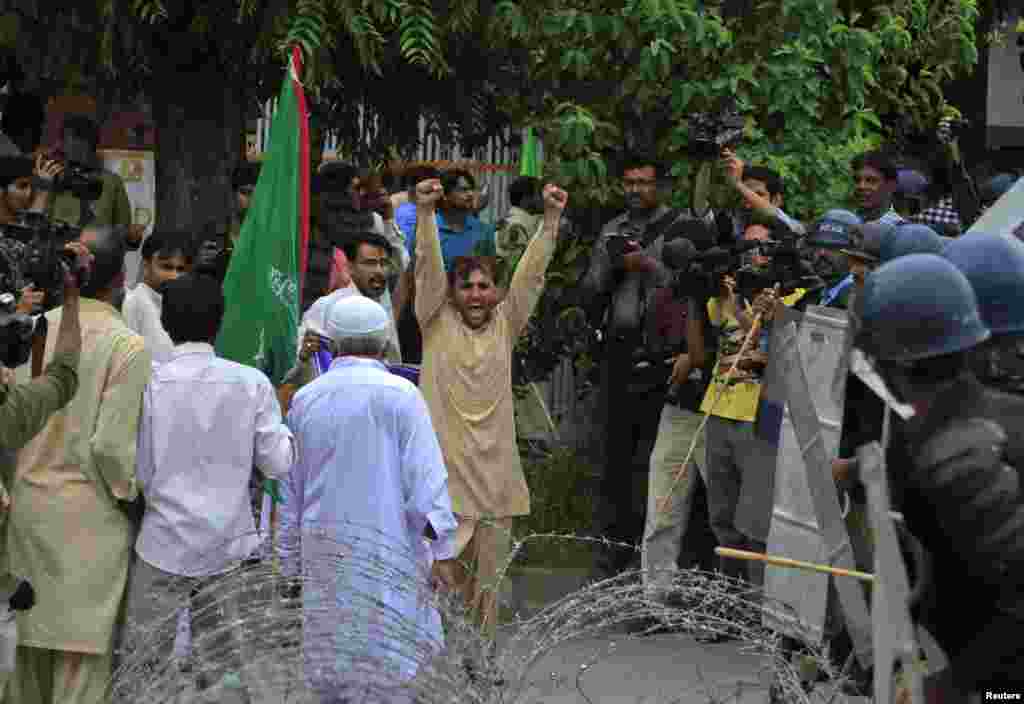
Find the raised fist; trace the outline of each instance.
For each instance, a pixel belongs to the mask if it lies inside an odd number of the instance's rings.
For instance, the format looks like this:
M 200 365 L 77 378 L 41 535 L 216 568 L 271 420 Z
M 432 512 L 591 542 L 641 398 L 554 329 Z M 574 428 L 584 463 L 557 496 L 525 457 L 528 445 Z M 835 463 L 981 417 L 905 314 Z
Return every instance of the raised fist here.
M 544 189 L 543 194 L 543 199 L 545 208 L 545 212 L 560 213 L 565 210 L 568 200 L 568 194 L 563 190 L 553 184 L 547 184 Z
M 418 183 L 416 187 L 416 201 L 418 205 L 424 205 L 435 206 L 444 194 L 444 192 L 439 179 L 428 179 Z

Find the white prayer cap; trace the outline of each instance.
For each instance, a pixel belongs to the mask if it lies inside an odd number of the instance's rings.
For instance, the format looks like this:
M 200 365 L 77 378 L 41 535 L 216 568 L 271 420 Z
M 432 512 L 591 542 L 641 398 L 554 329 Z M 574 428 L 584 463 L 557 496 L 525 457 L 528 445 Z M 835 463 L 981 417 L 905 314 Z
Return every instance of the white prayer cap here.
M 390 316 L 380 304 L 364 296 L 355 295 L 342 298 L 331 304 L 324 317 L 325 335 L 335 342 L 345 338 L 364 337 L 387 332 L 391 324 Z

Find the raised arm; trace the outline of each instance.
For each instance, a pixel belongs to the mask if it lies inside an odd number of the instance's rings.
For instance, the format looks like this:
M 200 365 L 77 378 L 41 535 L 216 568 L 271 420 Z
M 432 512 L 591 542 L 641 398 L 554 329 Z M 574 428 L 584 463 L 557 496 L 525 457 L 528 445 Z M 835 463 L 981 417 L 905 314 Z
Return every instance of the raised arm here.
M 568 200 L 567 193 L 551 183 L 544 188 L 544 201 L 545 207 L 544 218 L 540 228 L 531 240 L 519 262 L 510 284 L 508 294 L 503 304 L 513 338 L 517 338 L 526 326 L 542 295 L 545 284 L 545 275 L 556 246 L 561 217 Z
M 444 195 L 439 179 L 430 179 L 421 182 L 416 186 L 417 204 L 416 243 L 415 256 L 415 287 L 416 293 L 414 304 L 416 317 L 421 329 L 425 331 L 427 327 L 438 314 L 448 298 L 448 282 L 444 264 L 435 214 L 436 202 Z

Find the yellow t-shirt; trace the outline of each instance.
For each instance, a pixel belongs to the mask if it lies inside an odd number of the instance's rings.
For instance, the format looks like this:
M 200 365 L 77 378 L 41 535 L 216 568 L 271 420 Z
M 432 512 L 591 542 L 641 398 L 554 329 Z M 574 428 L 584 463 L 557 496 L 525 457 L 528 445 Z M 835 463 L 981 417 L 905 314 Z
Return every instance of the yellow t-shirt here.
M 761 390 L 761 372 L 745 373 L 743 380 L 726 385 L 722 382 L 729 368 L 718 369 L 720 362 L 716 362 L 711 382 L 707 390 L 700 409 L 702 413 L 739 421 L 753 422 L 756 418 Z M 717 298 L 711 298 L 706 304 L 711 324 L 717 329 L 719 337 L 719 358 L 733 355 L 739 352 L 746 334 L 735 317 L 725 314 Z M 806 289 L 797 289 L 791 294 L 781 299 L 785 306 L 791 306 L 798 302 L 806 293 Z M 759 340 L 753 340 L 747 350 L 760 349 Z M 737 370 L 734 379 L 741 373 Z

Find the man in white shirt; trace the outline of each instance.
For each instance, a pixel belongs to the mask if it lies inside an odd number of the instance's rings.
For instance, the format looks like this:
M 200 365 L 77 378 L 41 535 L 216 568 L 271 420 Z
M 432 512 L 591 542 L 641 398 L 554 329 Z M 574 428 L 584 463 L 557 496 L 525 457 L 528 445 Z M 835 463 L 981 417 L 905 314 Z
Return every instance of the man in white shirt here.
M 163 284 L 191 271 L 193 257 L 190 246 L 191 238 L 183 233 L 168 231 L 158 231 L 153 233 L 143 242 L 141 250 L 143 274 L 143 280 L 126 295 L 122 308 L 122 315 L 127 326 L 143 337 L 155 364 L 161 364 L 169 360 L 174 353 L 174 344 L 161 323 L 161 297 L 160 290 Z
M 175 345 L 171 359 L 156 369 L 144 395 L 137 467 L 137 475 L 145 501 L 145 511 L 135 549 L 136 557 L 129 580 L 127 599 L 125 653 L 128 659 L 140 648 L 148 650 L 159 668 L 170 657 L 174 639 L 175 613 L 191 600 L 193 647 L 198 663 L 211 664 L 218 657 L 204 658 L 204 649 L 215 648 L 237 654 L 239 647 L 223 624 L 237 618 L 238 604 L 221 601 L 211 606 L 209 583 L 223 579 L 254 554 L 260 544 L 250 504 L 249 484 L 254 465 L 265 477 L 286 478 L 297 455 L 292 434 L 283 422 L 273 386 L 261 371 L 216 357 L 213 346 L 223 315 L 224 304 L 219 282 L 208 276 L 185 276 L 163 284 L 162 323 Z M 214 683 L 224 674 L 212 672 Z
M 324 702 L 346 701 L 342 696 L 353 686 L 369 688 L 370 697 L 361 692 L 350 701 L 401 701 L 401 693 L 392 691 L 413 677 L 424 658 L 443 647 L 443 631 L 426 576 L 432 569 L 435 582 L 453 588 L 453 562 L 456 521 L 451 509 L 445 465 L 426 403 L 414 384 L 389 372 L 383 362 L 389 343 L 390 315 L 378 304 L 360 295 L 336 301 L 326 313 L 326 328 L 334 360 L 327 372 L 296 393 L 287 419 L 303 452 L 282 488 L 281 523 L 278 550 L 285 575 L 303 574 L 304 648 L 307 680 Z
M 389 312 L 390 327 L 387 333 L 390 341 L 387 354 L 388 361 L 396 363 L 402 362 L 396 325 L 391 313 L 392 309 L 387 287 L 388 263 L 394 252 L 394 247 L 382 236 L 376 233 L 355 234 L 345 245 L 343 250 L 350 264 L 351 284 L 318 299 L 304 314 L 298 331 L 299 363 L 286 377 L 285 383 L 302 385 L 326 370 L 316 368 L 311 353 L 318 351 L 326 344 L 326 313 L 336 301 L 353 296 L 363 296 L 376 302 Z

